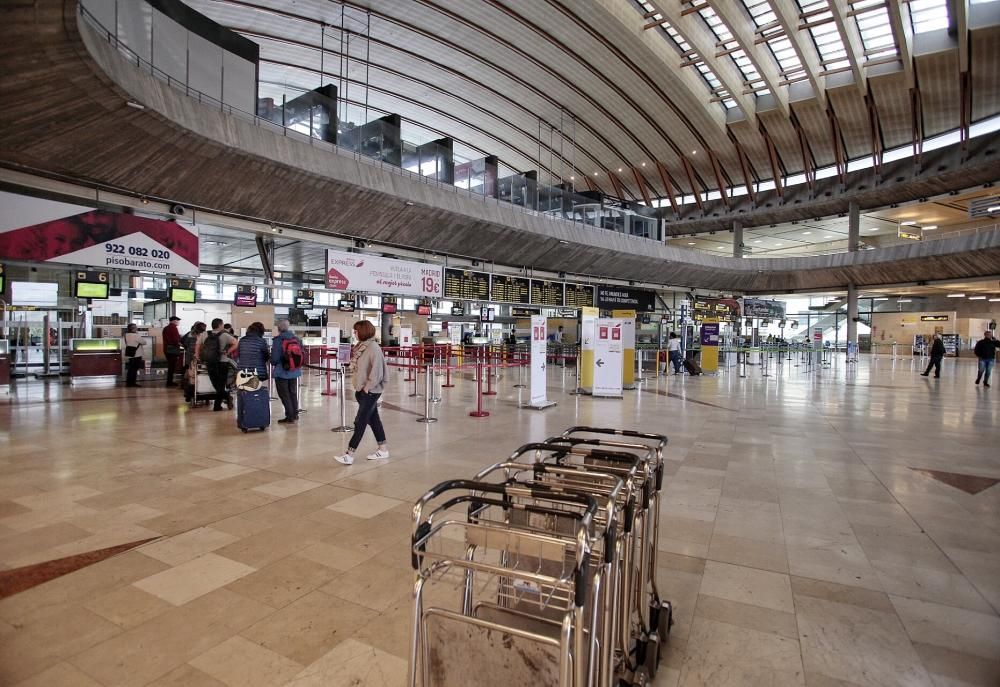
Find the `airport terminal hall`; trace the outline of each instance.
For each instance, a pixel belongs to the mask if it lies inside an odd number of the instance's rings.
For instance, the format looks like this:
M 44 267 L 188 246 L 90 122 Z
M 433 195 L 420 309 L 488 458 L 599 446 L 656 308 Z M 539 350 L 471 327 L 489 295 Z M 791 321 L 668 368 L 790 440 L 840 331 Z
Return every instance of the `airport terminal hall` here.
M 1000 0 L 0 0 L 0 687 L 1000 687 L 1000 15 Z

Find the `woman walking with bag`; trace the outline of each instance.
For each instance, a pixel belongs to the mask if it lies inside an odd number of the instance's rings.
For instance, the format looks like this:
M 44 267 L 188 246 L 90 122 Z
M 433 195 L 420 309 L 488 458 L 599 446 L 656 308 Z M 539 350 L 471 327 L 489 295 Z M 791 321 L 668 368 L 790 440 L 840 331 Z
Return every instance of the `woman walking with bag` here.
M 361 442 L 367 427 L 371 427 L 378 445 L 377 451 L 367 456 L 368 461 L 389 458 L 385 432 L 378 411 L 377 404 L 388 378 L 388 369 L 382 350 L 374 338 L 376 332 L 373 324 L 366 320 L 355 323 L 353 330 L 359 342 L 352 353 L 350 366 L 353 373 L 353 382 L 355 389 L 355 397 L 359 405 L 354 425 L 354 430 L 346 453 L 334 459 L 347 466 L 354 463 L 354 455 Z

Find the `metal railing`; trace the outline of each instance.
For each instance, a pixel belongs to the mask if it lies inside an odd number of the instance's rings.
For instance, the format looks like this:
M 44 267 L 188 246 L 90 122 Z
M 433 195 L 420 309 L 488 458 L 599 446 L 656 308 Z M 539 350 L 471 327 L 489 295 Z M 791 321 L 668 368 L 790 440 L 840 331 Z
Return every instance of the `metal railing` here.
M 566 218 L 562 215 L 568 211 L 563 210 L 558 214 L 544 212 L 497 197 L 479 193 L 411 171 L 376 158 L 370 158 L 357 151 L 339 146 L 308 135 L 232 105 L 192 87 L 185 81 L 173 77 L 139 54 L 117 36 L 117 32 L 106 28 L 82 3 L 77 2 L 78 12 L 83 21 L 127 60 L 140 70 L 164 82 L 169 86 L 202 104 L 288 138 L 294 139 L 311 146 L 405 177 L 417 180 L 425 184 L 483 203 L 510 206 L 525 214 L 547 218 L 552 221 L 604 232 L 610 231 L 637 241 L 661 243 L 662 234 L 660 220 L 635 214 L 636 219 L 654 222 L 656 236 L 649 237 L 606 228 L 594 223 Z M 594 199 L 586 199 L 588 204 L 594 204 Z M 571 208 L 569 214 L 574 215 Z

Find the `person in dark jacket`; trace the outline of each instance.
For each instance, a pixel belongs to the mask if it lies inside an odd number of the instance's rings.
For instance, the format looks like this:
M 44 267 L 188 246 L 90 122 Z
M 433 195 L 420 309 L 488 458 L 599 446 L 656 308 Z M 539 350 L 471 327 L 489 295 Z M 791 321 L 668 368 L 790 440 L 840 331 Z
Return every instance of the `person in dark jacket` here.
M 264 325 L 260 322 L 254 322 L 247 328 L 246 335 L 238 340 L 237 355 L 238 369 L 252 372 L 262 381 L 267 379 L 267 366 L 270 355 L 266 342 L 263 337 L 265 330 Z
M 974 346 L 974 352 L 978 359 L 978 371 L 975 383 L 977 385 L 982 381 L 984 387 L 989 388 L 992 371 L 996 361 L 997 350 L 1000 349 L 1000 343 L 993 335 L 992 331 L 985 331 L 982 339 Z
M 922 376 L 928 376 L 932 368 L 935 368 L 935 378 L 940 378 L 941 364 L 946 351 L 940 334 L 934 334 L 932 345 L 930 351 L 930 361 L 925 371 Z
M 181 335 L 178 328 L 178 323 L 182 319 L 176 316 L 169 317 L 169 323 L 162 331 L 164 352 L 167 361 L 166 382 L 166 387 L 176 387 L 177 385 L 174 380 L 174 376 L 179 367 L 178 363 L 184 354 Z
M 298 389 L 298 380 L 301 376 L 302 372 L 301 368 L 291 369 L 286 369 L 283 350 L 284 341 L 290 339 L 297 339 L 292 329 L 288 319 L 283 319 L 278 322 L 277 327 L 279 334 L 273 339 L 271 353 L 272 371 L 275 378 L 275 386 L 284 409 L 285 417 L 279 420 L 278 423 L 289 425 L 293 425 L 297 422 L 299 414 Z

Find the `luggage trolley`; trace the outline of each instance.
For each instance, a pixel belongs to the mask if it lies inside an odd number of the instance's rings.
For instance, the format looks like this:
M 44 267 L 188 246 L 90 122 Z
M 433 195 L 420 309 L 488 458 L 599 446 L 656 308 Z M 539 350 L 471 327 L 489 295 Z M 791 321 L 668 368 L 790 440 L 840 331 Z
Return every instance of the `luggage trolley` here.
M 512 459 L 532 457 L 541 461 L 552 461 L 564 466 L 575 460 L 577 469 L 607 472 L 626 480 L 634 497 L 632 507 L 628 509 L 628 527 L 622 534 L 624 542 L 622 559 L 618 561 L 620 568 L 618 595 L 615 606 L 615 641 L 614 672 L 620 680 L 619 684 L 645 685 L 652 676 L 656 664 L 647 657 L 648 635 L 645 604 L 643 596 L 644 582 L 641 572 L 647 558 L 642 551 L 646 538 L 640 539 L 642 528 L 649 519 L 647 512 L 651 502 L 649 497 L 655 478 L 651 463 L 635 453 L 609 450 L 603 447 L 585 446 L 588 440 L 556 438 L 548 442 L 527 444 L 513 454 Z M 569 489 L 573 485 L 561 485 L 560 488 Z M 607 680 L 600 684 L 612 684 Z
M 548 485 L 559 490 L 593 495 L 610 501 L 604 510 L 598 512 L 598 520 L 606 519 L 608 534 L 615 536 L 604 545 L 606 592 L 598 611 L 593 636 L 600 650 L 597 685 L 612 685 L 612 676 L 618 676 L 624 684 L 642 685 L 647 683 L 645 668 L 631 661 L 637 639 L 635 606 L 631 602 L 636 598 L 635 547 L 634 527 L 636 503 L 635 484 L 641 483 L 636 474 L 644 466 L 639 458 L 632 454 L 590 448 L 536 443 L 523 446 L 510 457 L 513 461 L 530 457 L 547 462 L 510 462 L 497 464 L 480 472 L 475 479 L 482 479 L 502 469 L 507 477 L 517 480 L 530 476 L 532 483 Z
M 644 457 L 653 475 L 649 490 L 643 494 L 644 507 L 636 512 L 646 517 L 635 533 L 641 540 L 639 548 L 639 588 L 640 617 L 646 633 L 645 641 L 639 643 L 637 655 L 638 660 L 646 665 L 649 676 L 654 676 L 663 653 L 663 648 L 673 623 L 672 604 L 661 597 L 656 584 L 657 558 L 657 544 L 660 514 L 659 509 L 664 475 L 663 452 L 669 439 L 664 435 L 627 430 L 581 426 L 575 426 L 568 429 L 559 437 L 547 440 L 551 442 L 567 441 L 574 445 L 591 445 L 633 452 Z M 648 603 L 642 600 L 648 594 Z
M 594 496 L 562 492 L 545 485 L 497 484 L 455 479 L 435 486 L 416 503 L 413 510 L 412 565 L 417 572 L 408 685 L 412 687 L 451 687 L 469 684 L 471 675 L 481 687 L 505 687 L 517 683 L 583 687 L 594 684 L 597 651 L 593 624 L 585 610 L 599 608 L 603 592 L 603 569 L 591 554 L 605 545 L 595 522 L 599 504 Z

